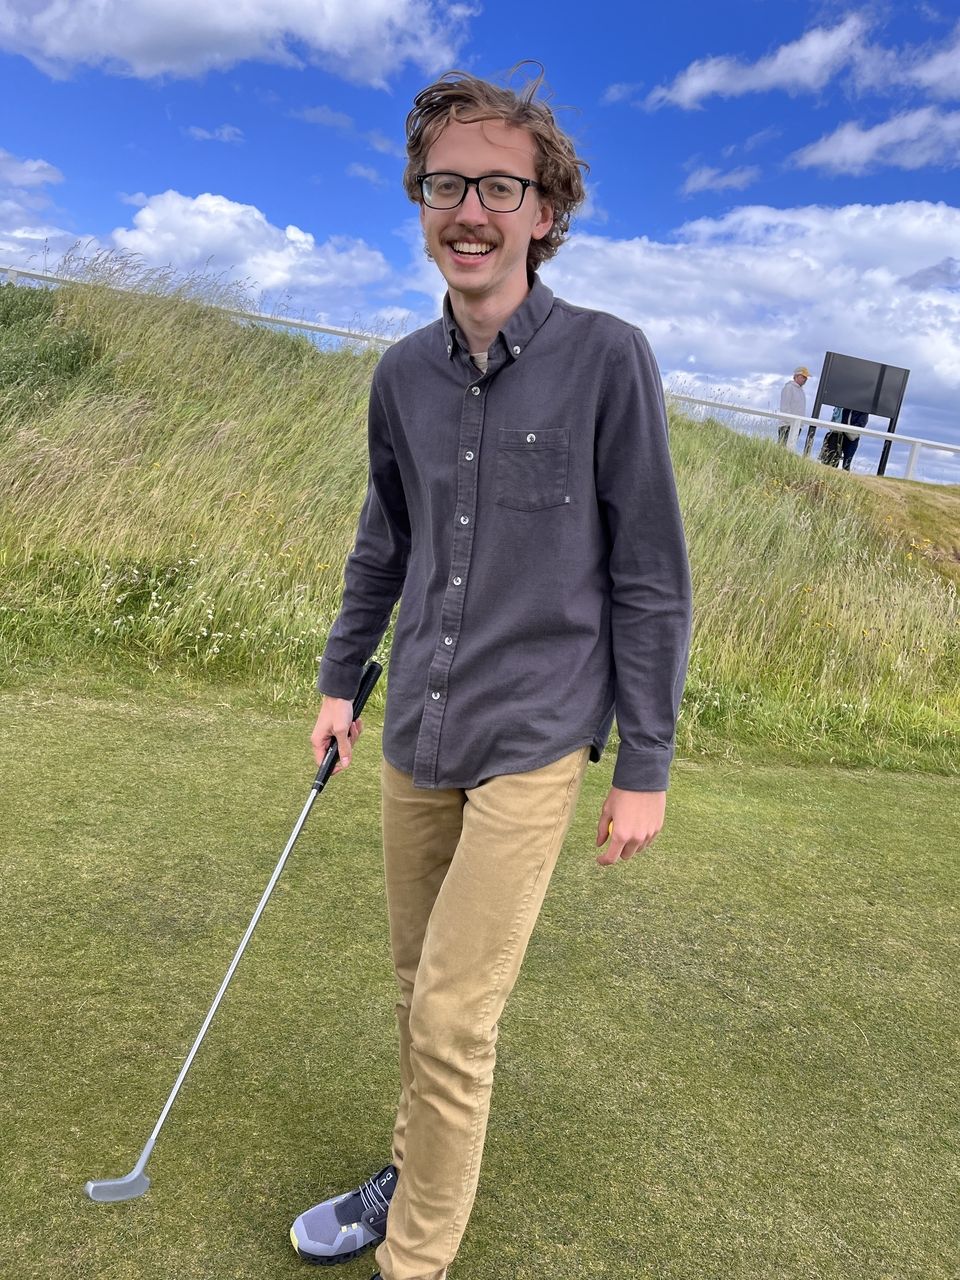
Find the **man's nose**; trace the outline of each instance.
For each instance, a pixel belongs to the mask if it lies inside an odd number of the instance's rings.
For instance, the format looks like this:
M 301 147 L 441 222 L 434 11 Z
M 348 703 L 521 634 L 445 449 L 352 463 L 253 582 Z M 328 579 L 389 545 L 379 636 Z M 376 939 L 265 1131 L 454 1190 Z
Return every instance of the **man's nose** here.
M 478 188 L 474 185 L 469 185 L 467 189 L 464 199 L 460 207 L 460 213 L 462 220 L 474 224 L 487 221 L 487 211 L 480 200 Z

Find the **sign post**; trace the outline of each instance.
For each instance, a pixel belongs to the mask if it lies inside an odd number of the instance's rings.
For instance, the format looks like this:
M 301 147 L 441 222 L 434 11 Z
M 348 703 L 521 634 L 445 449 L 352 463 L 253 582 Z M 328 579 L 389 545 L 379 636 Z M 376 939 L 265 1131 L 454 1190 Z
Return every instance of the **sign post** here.
M 888 419 L 888 433 L 895 432 L 910 370 L 833 352 L 826 352 L 817 390 L 812 417 L 818 418 L 823 403 Z M 884 476 L 891 443 L 888 439 L 883 445 L 877 473 Z M 803 455 L 809 457 L 816 431 L 816 426 L 809 426 Z

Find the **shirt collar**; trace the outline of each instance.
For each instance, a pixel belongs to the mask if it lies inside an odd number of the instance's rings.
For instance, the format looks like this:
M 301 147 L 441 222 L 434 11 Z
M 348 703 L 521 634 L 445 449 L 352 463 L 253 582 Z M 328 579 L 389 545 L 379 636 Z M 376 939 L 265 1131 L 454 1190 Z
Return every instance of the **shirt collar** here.
M 514 361 L 521 355 L 529 342 L 548 317 L 552 308 L 554 296 L 551 290 L 535 275 L 530 292 L 518 308 L 508 319 L 500 331 L 509 358 Z M 443 303 L 443 332 L 447 348 L 448 358 L 452 358 L 458 347 L 469 355 L 466 343 L 457 326 L 447 293 Z

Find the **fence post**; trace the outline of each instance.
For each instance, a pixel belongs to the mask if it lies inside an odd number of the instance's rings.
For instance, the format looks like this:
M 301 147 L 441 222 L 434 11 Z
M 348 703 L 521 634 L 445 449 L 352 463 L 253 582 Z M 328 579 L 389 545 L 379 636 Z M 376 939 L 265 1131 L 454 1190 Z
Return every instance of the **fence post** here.
M 916 464 L 922 445 L 918 442 L 911 445 L 904 478 L 909 479 L 913 479 Z

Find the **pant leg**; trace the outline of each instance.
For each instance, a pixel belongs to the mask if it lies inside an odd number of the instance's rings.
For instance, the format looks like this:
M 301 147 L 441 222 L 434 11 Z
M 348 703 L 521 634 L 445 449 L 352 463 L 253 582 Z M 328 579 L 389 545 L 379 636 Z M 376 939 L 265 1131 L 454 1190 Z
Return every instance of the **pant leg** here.
M 383 847 L 392 957 L 401 995 L 396 1007 L 400 1052 L 401 1095 L 393 1134 L 392 1160 L 399 1170 L 403 1166 L 411 1084 L 409 1016 L 424 935 L 437 896 L 460 840 L 466 792 L 459 790 L 431 790 L 413 787 L 412 779 L 383 760 L 381 770 Z
M 828 431 L 824 437 L 819 460 L 826 465 L 835 467 L 839 464 L 841 453 L 842 433 L 835 431 Z
M 860 440 L 860 436 L 850 436 L 844 433 L 842 437 L 842 468 L 847 471 L 850 471 L 852 461 L 859 445 Z
M 408 1015 L 409 1090 L 404 1132 L 402 1169 L 390 1211 L 386 1238 L 376 1253 L 383 1280 L 442 1280 L 459 1246 L 475 1197 L 491 1095 L 498 1022 L 513 987 L 570 821 L 589 754 L 585 747 L 542 769 L 495 778 L 465 792 L 460 839 L 441 883 L 424 932 Z M 388 864 L 406 860 L 400 846 L 384 850 Z M 405 914 L 391 905 L 391 922 Z M 388 892 L 397 879 L 388 872 Z

